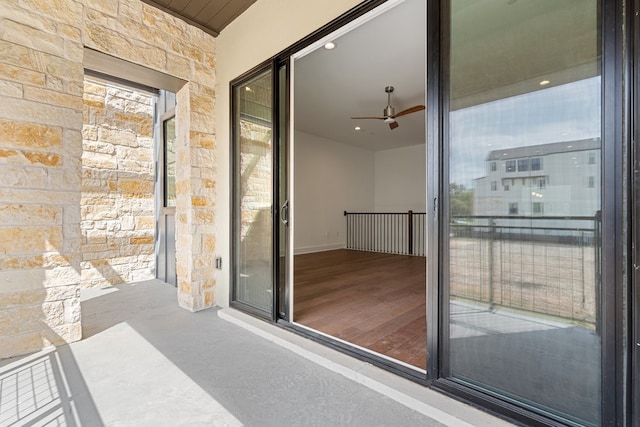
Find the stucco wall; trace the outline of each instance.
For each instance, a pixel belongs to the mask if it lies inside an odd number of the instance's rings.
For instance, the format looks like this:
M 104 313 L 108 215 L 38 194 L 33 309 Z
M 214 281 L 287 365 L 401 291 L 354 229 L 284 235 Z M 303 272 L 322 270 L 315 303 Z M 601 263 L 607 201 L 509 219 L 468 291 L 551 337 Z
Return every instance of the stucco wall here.
M 230 146 L 229 111 L 230 107 L 229 90 L 230 81 L 346 12 L 361 2 L 357 0 L 259 0 L 244 13 L 223 30 L 216 40 L 216 70 L 217 74 L 216 101 L 217 177 L 217 196 L 219 200 L 230 200 Z M 230 262 L 230 246 L 226 243 L 218 246 L 218 253 L 228 262 L 223 262 L 223 270 L 218 277 L 216 288 L 216 304 L 223 306 L 229 306 Z M 220 204 L 216 207 L 216 237 L 219 242 L 229 242 L 231 237 L 230 230 L 230 210 L 228 204 Z
M 177 122 L 177 205 L 176 210 L 178 297 L 180 306 L 196 311 L 214 304 L 216 242 L 213 216 L 216 197 L 214 99 L 215 75 L 215 39 L 203 32 L 136 0 L 22 0 L 3 3 L 0 9 L 0 88 L 4 98 L 0 106 L 0 316 L 0 358 L 37 350 L 47 345 L 78 340 L 81 336 L 79 289 L 81 278 L 81 169 L 83 112 L 84 46 L 188 81 L 178 93 Z

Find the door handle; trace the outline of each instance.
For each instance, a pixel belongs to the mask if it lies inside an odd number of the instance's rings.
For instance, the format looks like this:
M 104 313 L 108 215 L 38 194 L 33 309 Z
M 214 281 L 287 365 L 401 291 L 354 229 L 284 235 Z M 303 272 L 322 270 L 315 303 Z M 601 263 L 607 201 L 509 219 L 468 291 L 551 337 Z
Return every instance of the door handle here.
M 289 222 L 288 214 L 289 202 L 290 201 L 286 200 L 280 209 L 280 218 L 282 222 L 285 226 L 288 226 Z M 285 211 L 287 215 L 285 218 Z

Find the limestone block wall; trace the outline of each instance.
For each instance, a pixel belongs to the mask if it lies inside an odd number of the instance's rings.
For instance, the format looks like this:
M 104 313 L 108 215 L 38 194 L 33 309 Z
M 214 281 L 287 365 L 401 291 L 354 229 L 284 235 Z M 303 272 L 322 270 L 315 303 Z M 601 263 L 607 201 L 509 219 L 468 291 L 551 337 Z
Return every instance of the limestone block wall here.
M 81 225 L 83 96 L 84 88 L 84 46 L 188 81 L 178 94 L 181 106 L 177 115 L 178 199 L 177 216 L 179 304 L 191 311 L 212 306 L 215 277 L 214 261 L 216 245 L 213 228 L 215 199 L 215 139 L 214 134 L 215 38 L 138 0 L 16 0 L 2 2 L 0 9 L 0 90 L 3 96 L 0 106 L 0 358 L 34 351 L 48 345 L 78 340 L 81 336 L 79 296 L 83 258 Z
M 214 214 L 216 182 L 215 155 L 214 122 L 209 118 L 213 115 L 214 99 L 214 89 L 191 82 L 177 94 L 176 117 L 176 252 L 179 305 L 192 311 L 197 311 L 214 305 L 214 289 L 216 281 L 214 265 L 215 261 L 216 243 Z M 179 126 L 180 123 L 188 123 L 188 126 Z
M 180 78 L 188 82 L 177 94 L 176 121 L 176 229 L 178 297 L 179 305 L 194 312 L 214 305 L 214 287 L 216 282 L 214 213 L 216 192 L 214 120 L 215 90 L 215 39 L 202 31 L 137 0 L 86 0 L 83 39 L 85 46 Z
M 80 210 L 82 135 L 83 46 L 77 18 L 82 14 L 82 4 L 77 1 L 4 1 L 0 9 L 0 91 L 2 95 L 0 106 L 0 357 L 7 357 L 36 350 L 46 346 L 79 339 L 81 335 L 79 293 L 80 269 Z
M 81 286 L 86 287 L 111 285 L 154 278 L 154 193 L 153 122 L 154 96 L 149 94 L 86 78 L 84 84 L 84 93 L 81 216 L 82 243 L 81 248 Z

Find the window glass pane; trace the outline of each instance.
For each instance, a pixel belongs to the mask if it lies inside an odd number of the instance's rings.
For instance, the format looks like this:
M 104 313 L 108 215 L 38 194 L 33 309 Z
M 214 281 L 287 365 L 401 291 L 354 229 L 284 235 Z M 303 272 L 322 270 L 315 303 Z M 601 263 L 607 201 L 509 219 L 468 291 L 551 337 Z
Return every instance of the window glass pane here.
M 535 215 L 539 215 L 543 213 L 543 203 L 539 202 L 533 202 L 533 214 Z
M 506 172 L 515 172 L 516 170 L 516 161 L 514 160 L 509 160 L 505 162 L 505 168 Z
M 272 73 L 267 72 L 242 85 L 236 87 L 234 91 L 236 109 L 234 120 L 236 133 L 235 148 L 235 201 L 236 205 L 235 234 L 236 267 L 234 285 L 234 299 L 269 313 L 273 303 L 273 237 L 272 210 L 273 198 L 272 149 Z
M 493 1 L 451 0 L 449 150 L 448 187 L 463 186 L 473 189 L 473 215 L 457 222 L 452 207 L 446 246 L 450 302 L 448 376 L 487 393 L 503 397 L 551 417 L 587 425 L 600 425 L 601 385 L 601 353 L 599 301 L 601 174 L 599 167 L 601 143 L 601 103 L 599 2 L 595 0 L 539 0 Z M 502 182 L 504 191 L 495 191 L 495 181 Z
M 175 143 L 176 136 L 175 125 L 175 117 L 172 117 L 164 122 L 164 167 L 164 188 L 165 192 L 164 197 L 164 207 L 175 207 L 176 203 L 175 181 L 176 173 L 176 166 Z
M 518 160 L 518 172 L 528 171 L 529 169 L 529 159 L 522 159 Z
M 531 170 L 534 171 L 542 170 L 542 159 L 540 158 L 532 158 L 531 161 Z

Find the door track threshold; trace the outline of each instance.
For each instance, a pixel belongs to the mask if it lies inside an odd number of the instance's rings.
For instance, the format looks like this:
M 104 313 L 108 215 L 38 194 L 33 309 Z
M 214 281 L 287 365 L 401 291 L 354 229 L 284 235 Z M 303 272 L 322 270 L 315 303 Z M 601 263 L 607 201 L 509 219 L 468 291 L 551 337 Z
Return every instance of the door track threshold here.
M 248 315 L 232 308 L 224 308 L 217 311 L 219 317 L 301 356 L 323 367 L 350 379 L 446 426 L 487 426 L 511 426 L 514 425 L 473 407 L 363 361 L 359 360 L 275 325 Z

